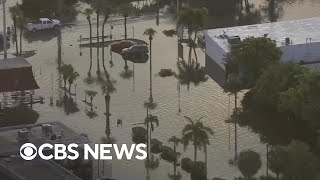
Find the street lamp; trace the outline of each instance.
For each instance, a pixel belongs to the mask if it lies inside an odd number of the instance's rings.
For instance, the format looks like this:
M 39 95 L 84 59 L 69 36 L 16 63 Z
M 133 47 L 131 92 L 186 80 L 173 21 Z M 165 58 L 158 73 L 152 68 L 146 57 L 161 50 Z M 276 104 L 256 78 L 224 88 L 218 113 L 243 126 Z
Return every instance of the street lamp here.
M 6 25 L 6 8 L 5 10 L 6 5 L 4 4 L 6 4 L 6 0 L 2 0 L 3 10 L 3 41 L 4 55 L 4 59 L 7 59 L 7 40 Z

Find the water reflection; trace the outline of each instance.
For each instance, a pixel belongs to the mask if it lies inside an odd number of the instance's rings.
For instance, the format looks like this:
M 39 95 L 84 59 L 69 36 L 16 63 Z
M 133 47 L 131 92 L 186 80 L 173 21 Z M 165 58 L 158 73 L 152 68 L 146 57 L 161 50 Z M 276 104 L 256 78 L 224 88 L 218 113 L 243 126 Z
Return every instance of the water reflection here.
M 46 30 L 44 31 L 30 32 L 24 33 L 24 38 L 29 42 L 27 43 L 31 43 L 35 41 L 49 41 L 57 37 L 61 34 L 61 31 L 59 30 Z

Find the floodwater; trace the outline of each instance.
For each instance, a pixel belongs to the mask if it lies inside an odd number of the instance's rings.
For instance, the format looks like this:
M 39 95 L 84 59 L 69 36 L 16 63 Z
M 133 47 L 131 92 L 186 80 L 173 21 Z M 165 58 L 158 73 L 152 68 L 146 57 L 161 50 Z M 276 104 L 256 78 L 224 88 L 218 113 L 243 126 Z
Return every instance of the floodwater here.
M 229 165 L 228 161 L 234 157 L 234 139 L 233 126 L 224 123 L 233 107 L 233 98 L 224 92 L 214 81 L 210 79 L 196 87 L 191 85 L 189 91 L 186 86 L 180 86 L 180 95 L 178 89 L 178 81 L 174 78 L 162 78 L 155 75 L 162 68 L 169 68 L 176 69 L 177 55 L 177 39 L 165 36 L 161 31 L 175 28 L 175 23 L 170 15 L 160 14 L 160 25 L 156 26 L 156 15 L 149 15 L 129 20 L 128 25 L 128 36 L 148 41 L 148 37 L 142 35 L 145 29 L 151 27 L 158 32 L 153 41 L 152 51 L 153 83 L 153 97 L 157 104 L 157 108 L 151 111 L 152 114 L 158 116 L 160 125 L 153 132 L 152 137 L 162 141 L 164 145 L 173 146 L 166 141 L 172 136 L 181 136 L 182 129 L 187 122 L 183 116 L 188 116 L 196 119 L 204 116 L 203 123 L 212 128 L 215 133 L 210 139 L 210 145 L 208 149 L 208 178 L 219 177 L 229 179 L 240 174 L 236 168 Z M 79 48 L 79 36 L 88 37 L 89 33 L 88 22 L 80 15 L 73 25 L 62 28 L 60 38 L 58 34 L 47 32 L 43 32 L 28 38 L 24 38 L 23 47 L 24 51 L 36 50 L 36 55 L 27 59 L 33 66 L 36 79 L 41 89 L 37 92 L 46 98 L 45 105 L 38 105 L 34 107 L 40 114 L 39 122 L 61 121 L 79 133 L 86 133 L 93 142 L 100 142 L 100 138 L 105 136 L 105 103 L 101 88 L 97 83 L 89 84 L 85 83 L 90 63 L 90 48 Z M 147 114 L 143 103 L 149 99 L 149 62 L 142 64 L 134 64 L 128 62 L 129 69 L 134 71 L 132 78 L 124 78 L 120 75 L 124 70 L 125 63 L 120 55 L 113 53 L 112 58 L 114 66 L 110 68 L 109 61 L 111 60 L 110 47 L 105 47 L 105 65 L 112 79 L 116 80 L 116 92 L 112 94 L 110 107 L 111 117 L 111 136 L 115 138 L 118 144 L 132 144 L 131 129 L 134 123 L 143 122 Z M 63 93 L 59 87 L 61 82 L 57 69 L 60 56 L 63 63 L 72 64 L 80 76 L 76 82 L 76 100 L 80 111 L 66 115 L 63 108 L 49 105 L 49 99 L 52 95 L 55 101 L 62 97 Z M 299 19 L 320 16 L 320 2 L 316 0 L 291 1 L 283 4 L 283 15 L 277 20 L 286 20 Z M 113 160 L 112 176 L 121 180 L 137 180 L 146 179 L 147 172 L 143 161 Z M 265 145 L 260 143 L 259 136 L 246 128 L 239 128 L 238 133 L 238 140 L 239 150 L 251 149 L 260 153 L 265 165 Z M 161 159 L 159 167 L 150 171 L 150 180 L 164 180 L 169 179 L 168 174 L 173 174 L 173 165 Z M 94 90 L 99 93 L 94 99 L 93 104 L 98 108 L 94 111 L 99 115 L 91 119 L 87 116 L 85 111 L 89 109 L 83 102 L 84 98 L 84 90 Z M 122 39 L 124 34 L 123 21 L 118 17 L 114 17 L 110 19 L 114 27 L 112 34 L 115 39 Z M 189 146 L 185 152 L 180 144 L 178 151 L 182 152 L 181 158 L 188 157 L 193 159 L 193 147 Z M 97 65 L 97 49 L 93 47 L 93 56 L 92 75 L 96 77 Z M 204 53 L 198 49 L 198 59 L 204 66 Z M 188 174 L 178 168 L 182 175 L 183 180 L 190 179 Z M 103 71 L 102 64 L 102 48 L 99 52 L 100 70 Z M 123 119 L 123 127 L 116 127 L 117 119 Z M 258 7 L 263 5 L 263 0 L 252 0 Z M 198 160 L 204 161 L 203 152 L 198 151 Z M 96 35 L 96 24 L 93 22 L 93 34 Z M 110 23 L 106 27 L 106 34 L 110 33 Z M 8 6 L 13 5 L 16 1 L 8 0 Z M 265 174 L 265 166 L 263 166 L 259 174 Z M 14 44 L 8 52 L 15 52 Z M 13 23 L 8 15 L 8 23 Z M 181 113 L 179 113 L 179 103 L 181 107 Z M 187 58 L 187 49 L 184 54 Z

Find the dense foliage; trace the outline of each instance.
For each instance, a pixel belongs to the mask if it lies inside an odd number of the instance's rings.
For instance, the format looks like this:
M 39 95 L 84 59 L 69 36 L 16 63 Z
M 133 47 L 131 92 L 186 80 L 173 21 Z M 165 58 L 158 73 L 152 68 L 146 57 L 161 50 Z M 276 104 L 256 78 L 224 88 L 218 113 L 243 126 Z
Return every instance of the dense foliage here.
M 258 171 L 260 168 L 262 163 L 261 162 L 260 155 L 253 151 L 249 150 L 247 151 L 243 151 L 239 154 L 239 158 L 237 163 L 238 167 L 238 168 L 242 174 L 246 179 L 252 178 Z
M 253 86 L 259 77 L 268 66 L 279 62 L 281 55 L 281 51 L 271 39 L 264 37 L 260 37 L 256 38 L 250 37 L 243 40 L 238 44 L 231 47 L 231 51 L 227 58 L 227 74 L 237 74 L 240 78 L 243 83 L 244 87 L 242 88 L 249 88 Z

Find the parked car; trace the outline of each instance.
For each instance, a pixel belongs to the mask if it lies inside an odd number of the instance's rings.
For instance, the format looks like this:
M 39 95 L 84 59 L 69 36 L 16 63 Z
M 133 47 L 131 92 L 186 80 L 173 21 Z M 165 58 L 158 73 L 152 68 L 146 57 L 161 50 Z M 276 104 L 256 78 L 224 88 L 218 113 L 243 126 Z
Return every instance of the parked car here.
M 128 48 L 129 48 L 137 43 L 134 42 L 129 40 L 123 40 L 121 41 L 115 42 L 111 44 L 111 51 L 115 52 L 116 53 L 121 54 L 123 49 Z
M 40 18 L 39 20 L 29 23 L 27 23 L 26 28 L 27 30 L 31 32 L 35 32 L 41 30 L 52 29 L 56 29 L 60 28 L 61 24 L 61 22 L 60 21 L 56 19 Z
M 126 48 L 122 50 L 122 55 L 129 55 L 133 54 L 131 55 L 138 54 L 145 54 L 149 53 L 148 46 L 144 45 L 134 45 L 129 48 Z
M 122 54 L 122 58 L 125 60 L 130 61 L 134 63 L 146 63 L 148 61 L 149 57 L 149 55 L 147 54 L 136 54 L 133 56 L 129 54 Z

